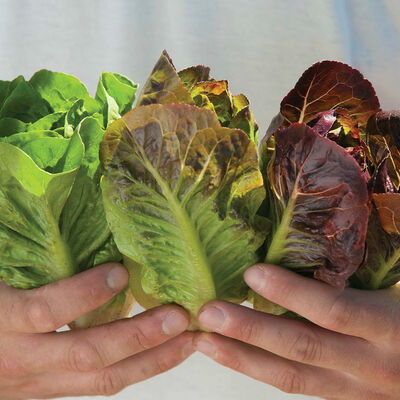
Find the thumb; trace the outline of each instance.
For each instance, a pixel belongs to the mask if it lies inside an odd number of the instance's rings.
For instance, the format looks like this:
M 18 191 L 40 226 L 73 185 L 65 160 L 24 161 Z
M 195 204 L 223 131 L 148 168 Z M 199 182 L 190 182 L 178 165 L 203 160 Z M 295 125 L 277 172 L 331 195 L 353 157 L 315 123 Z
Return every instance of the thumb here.
M 2 310 L 0 314 L 0 329 L 4 331 L 23 332 L 28 333 L 51 332 L 101 306 L 119 292 L 128 284 L 129 274 L 125 267 L 116 263 L 109 263 L 93 268 L 69 278 L 65 279 L 31 290 L 21 290 L 0 285 L 0 303 Z

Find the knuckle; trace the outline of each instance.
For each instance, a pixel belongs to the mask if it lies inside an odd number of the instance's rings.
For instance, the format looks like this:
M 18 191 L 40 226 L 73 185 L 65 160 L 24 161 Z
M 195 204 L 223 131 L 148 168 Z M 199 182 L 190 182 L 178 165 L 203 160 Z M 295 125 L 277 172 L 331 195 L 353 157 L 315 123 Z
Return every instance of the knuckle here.
M 48 302 L 45 297 L 35 296 L 30 302 L 27 308 L 27 323 L 33 331 L 38 332 L 50 332 L 55 330 L 59 328 L 57 320 Z
M 78 372 L 87 372 L 95 370 L 104 367 L 105 363 L 99 351 L 96 346 L 88 341 L 80 341 L 72 344 L 67 353 L 66 361 L 67 369 Z
M 34 377 L 26 380 L 18 384 L 14 387 L 14 390 L 20 394 L 25 395 L 21 398 L 30 398 L 39 394 L 41 395 L 41 397 L 46 393 L 44 387 L 43 383 L 38 377 Z
M 23 363 L 21 363 L 9 357 L 1 357 L 0 355 L 0 377 L 2 378 L 11 379 L 16 378 L 20 378 L 26 375 L 26 370 Z
M 245 323 L 244 323 L 239 327 L 240 339 L 245 342 L 249 343 L 250 342 L 254 342 L 258 341 L 260 328 L 256 321 L 252 320 L 250 320 Z
M 285 279 L 281 279 L 280 277 L 274 277 L 272 282 L 268 285 L 268 290 L 274 299 L 282 299 L 289 298 L 293 297 L 293 292 L 294 292 L 296 288 L 294 288 L 292 284 Z
M 111 396 L 116 394 L 122 390 L 124 386 L 121 376 L 117 373 L 115 369 L 109 368 L 108 369 L 104 369 L 96 375 L 95 384 L 95 394 L 103 396 Z
M 320 338 L 314 332 L 310 331 L 311 332 L 302 332 L 298 334 L 290 340 L 288 345 L 289 353 L 296 361 L 304 362 L 308 363 L 320 361 L 322 357 L 322 346 Z
M 301 394 L 305 392 L 305 384 L 303 378 L 298 371 L 292 368 L 286 368 L 284 372 L 279 375 L 278 376 L 274 386 L 286 393 L 295 394 Z
M 232 369 L 239 372 L 244 371 L 243 364 L 243 362 L 240 356 L 236 353 L 229 352 L 219 349 L 218 354 L 218 362 L 225 366 L 227 366 Z
M 378 378 L 382 383 L 386 385 L 391 386 L 399 385 L 400 379 L 400 360 L 399 359 L 395 360 L 385 360 L 378 366 L 374 372 L 374 376 Z
M 146 334 L 140 325 L 136 325 L 133 329 L 132 333 L 131 334 L 131 345 L 132 349 L 137 349 L 140 351 L 146 350 L 154 346 L 154 344 L 150 337 Z
M 85 291 L 84 290 L 84 295 L 82 300 L 85 302 L 86 307 L 91 308 L 97 308 L 100 304 L 100 300 L 104 298 L 104 289 L 103 287 L 99 285 L 94 283 L 95 284 L 89 284 Z
M 158 357 L 155 361 L 156 373 L 162 373 L 167 371 L 171 369 L 174 365 L 174 364 L 173 360 L 165 358 Z
M 343 296 L 339 295 L 334 301 L 332 305 L 326 314 L 326 318 L 323 324 L 328 328 L 339 329 L 343 329 L 349 326 L 351 324 L 352 326 L 358 318 L 357 311 L 357 307 L 353 307 L 349 300 L 345 299 Z

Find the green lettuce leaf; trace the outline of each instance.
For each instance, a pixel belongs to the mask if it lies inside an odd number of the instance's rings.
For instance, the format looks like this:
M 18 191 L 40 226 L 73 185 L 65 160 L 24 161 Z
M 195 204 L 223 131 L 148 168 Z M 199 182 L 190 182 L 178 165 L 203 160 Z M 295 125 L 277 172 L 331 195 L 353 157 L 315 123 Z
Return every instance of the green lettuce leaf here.
M 98 249 L 104 249 L 106 243 L 111 241 L 112 237 L 106 221 L 105 214 L 100 191 L 99 150 L 99 146 L 104 132 L 96 119 L 89 117 L 83 120 L 78 129 L 78 132 L 84 144 L 86 150 L 85 155 L 77 175 L 69 197 L 63 210 L 60 223 L 61 234 L 66 243 L 68 243 L 73 258 L 81 271 L 93 266 L 95 257 Z M 117 253 L 115 246 L 108 248 L 109 256 L 102 254 L 103 262 L 116 261 L 121 260 L 120 254 L 117 259 L 114 258 Z
M 131 272 L 131 287 L 134 297 L 145 307 L 174 302 L 183 306 L 190 312 L 195 324 L 197 312 L 204 302 L 217 298 L 240 303 L 247 297 L 248 289 L 242 276 L 245 269 L 257 261 L 257 250 L 264 241 L 266 230 L 265 222 L 255 214 L 265 197 L 261 174 L 259 170 L 255 145 L 242 131 L 221 127 L 214 112 L 187 105 L 169 104 L 138 107 L 110 125 L 101 144 L 100 155 L 104 170 L 104 176 L 101 183 L 107 219 L 116 242 Z
M 131 109 L 134 101 L 136 92 L 138 85 L 134 83 L 127 78 L 119 74 L 115 73 L 103 72 L 98 83 L 96 94 L 96 99 L 105 104 L 103 112 L 104 114 L 105 127 L 106 127 L 115 120 L 119 118 Z
M 46 102 L 32 86 L 29 82 L 27 82 L 23 79 L 18 79 L 18 83 L 13 84 L 14 81 L 10 83 L 9 90 L 10 92 L 5 99 L 0 110 L 0 118 L 14 118 L 26 123 L 33 122 L 49 114 L 49 108 Z
M 80 149 L 76 150 L 76 164 L 65 164 L 66 168 L 58 173 L 51 174 L 39 168 L 36 164 L 28 155 L 18 148 L 7 143 L 0 143 L 0 201 L 2 212 L 0 216 L 0 247 L 2 255 L 0 262 L 0 280 L 6 280 L 9 285 L 25 289 L 40 286 L 72 275 L 78 271 L 65 244 L 61 237 L 58 226 L 59 218 L 63 207 L 68 197 L 80 164 L 79 157 L 83 158 L 83 143 L 80 141 Z
M 79 99 L 87 100 L 88 99 L 92 100 L 85 86 L 74 76 L 59 72 L 55 72 L 43 69 L 34 74 L 31 78 L 29 82 L 37 92 L 49 105 L 54 112 L 62 111 L 67 112 L 75 101 Z

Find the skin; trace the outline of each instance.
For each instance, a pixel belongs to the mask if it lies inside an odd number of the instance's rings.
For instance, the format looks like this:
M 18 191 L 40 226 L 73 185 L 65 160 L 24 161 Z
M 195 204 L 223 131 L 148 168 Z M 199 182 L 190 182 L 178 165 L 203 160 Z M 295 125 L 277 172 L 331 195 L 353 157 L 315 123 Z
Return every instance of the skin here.
M 398 400 L 400 391 L 400 286 L 374 291 L 364 291 L 347 288 L 342 291 L 315 280 L 302 277 L 290 271 L 272 265 L 260 264 L 247 269 L 244 276 L 249 286 L 261 296 L 298 314 L 308 320 L 296 320 L 272 315 L 222 301 L 214 301 L 203 306 L 199 313 L 199 322 L 212 333 L 201 332 L 195 339 L 195 348 L 223 365 L 289 393 L 315 396 L 329 400 Z
M 128 282 L 128 271 L 120 264 L 105 264 L 75 276 L 34 290 L 19 290 L 0 284 L 0 396 L 1 400 L 16 399 L 40 399 L 67 396 L 96 395 L 111 395 L 134 383 L 144 380 L 178 365 L 193 352 L 193 336 L 186 331 L 189 324 L 189 316 L 182 308 L 171 305 L 156 308 L 133 317 L 121 320 L 102 326 L 74 331 L 54 332 L 59 328 L 105 303 L 126 286 Z

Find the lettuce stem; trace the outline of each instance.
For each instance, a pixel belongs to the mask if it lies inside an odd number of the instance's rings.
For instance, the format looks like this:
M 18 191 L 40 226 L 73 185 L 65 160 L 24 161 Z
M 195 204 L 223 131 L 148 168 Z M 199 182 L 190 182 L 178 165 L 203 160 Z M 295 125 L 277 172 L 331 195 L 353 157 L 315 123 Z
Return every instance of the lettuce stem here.
M 395 250 L 391 256 L 386 262 L 382 263 L 380 268 L 379 268 L 377 272 L 372 275 L 371 280 L 370 288 L 368 289 L 375 290 L 380 289 L 383 281 L 393 267 L 395 263 L 399 260 L 400 256 L 400 247 Z

